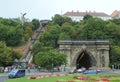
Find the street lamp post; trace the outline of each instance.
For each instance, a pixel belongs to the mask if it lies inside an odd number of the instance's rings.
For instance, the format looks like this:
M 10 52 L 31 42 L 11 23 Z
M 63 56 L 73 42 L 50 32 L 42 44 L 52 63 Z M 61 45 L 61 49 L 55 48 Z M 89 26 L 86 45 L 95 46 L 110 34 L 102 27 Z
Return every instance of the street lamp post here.
M 51 53 L 52 63 L 52 68 L 51 72 L 53 73 L 54 65 L 53 61 L 53 57 Z
M 25 21 L 25 15 L 28 13 L 21 13 L 22 16 L 21 16 L 22 28 L 23 29 Z M 24 43 L 24 41 L 25 41 L 23 36 L 22 38 Z
M 22 17 L 21 15 L 22 27 L 23 27 L 25 20 L 25 15 L 28 13 L 21 13 Z
M 52 73 L 54 72 L 53 68 L 54 70 L 53 65 L 54 65 L 52 61 Z
M 54 71 L 54 65 L 53 58 L 54 58 L 51 52 L 52 64 L 52 74 Z M 51 40 L 51 45 L 54 49 L 55 46 L 55 44 L 54 40 Z
M 70 49 L 70 66 L 72 70 L 72 55 L 71 57 L 72 53 L 72 49 Z
M 18 60 L 17 57 L 14 61 L 15 66 L 18 66 Z

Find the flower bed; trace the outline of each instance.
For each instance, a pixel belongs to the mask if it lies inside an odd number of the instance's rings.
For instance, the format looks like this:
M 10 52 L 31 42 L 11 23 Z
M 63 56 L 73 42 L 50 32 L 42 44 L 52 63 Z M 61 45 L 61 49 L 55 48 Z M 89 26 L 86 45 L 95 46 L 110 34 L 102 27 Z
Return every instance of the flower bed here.
M 43 75 L 31 76 L 27 79 L 35 79 L 48 77 L 57 76 L 68 76 L 70 74 L 43 74 Z

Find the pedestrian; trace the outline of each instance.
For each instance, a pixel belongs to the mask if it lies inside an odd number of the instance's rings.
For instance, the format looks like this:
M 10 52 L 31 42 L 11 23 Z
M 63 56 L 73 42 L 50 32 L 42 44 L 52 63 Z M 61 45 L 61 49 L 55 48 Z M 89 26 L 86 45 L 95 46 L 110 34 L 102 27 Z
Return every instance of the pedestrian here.
M 38 70 L 40 73 L 40 66 L 38 66 Z
M 112 65 L 112 69 L 114 72 L 114 65 Z

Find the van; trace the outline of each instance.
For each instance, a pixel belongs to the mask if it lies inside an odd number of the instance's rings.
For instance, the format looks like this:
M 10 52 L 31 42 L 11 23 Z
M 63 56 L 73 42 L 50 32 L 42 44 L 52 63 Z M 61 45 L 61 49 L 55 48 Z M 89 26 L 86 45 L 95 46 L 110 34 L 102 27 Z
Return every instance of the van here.
M 23 69 L 13 69 L 15 70 L 11 70 L 8 75 L 9 78 L 15 78 L 24 77 L 25 75 L 25 70 Z

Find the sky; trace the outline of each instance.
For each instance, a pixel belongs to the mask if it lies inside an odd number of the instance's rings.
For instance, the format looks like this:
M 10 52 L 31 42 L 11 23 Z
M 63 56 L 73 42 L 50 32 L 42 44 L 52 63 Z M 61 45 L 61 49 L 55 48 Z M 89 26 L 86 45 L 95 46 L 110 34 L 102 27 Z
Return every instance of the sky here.
M 51 19 L 55 14 L 59 14 L 61 15 L 68 11 L 73 11 L 71 10 L 75 11 L 84 12 L 88 11 L 103 12 L 109 15 L 115 10 L 120 10 L 120 0 L 0 0 L 0 17 L 7 18 L 17 18 L 22 16 L 22 14 L 26 13 L 28 13 L 24 16 L 29 19 L 35 19 L 33 18 L 41 20 L 46 19 Z

